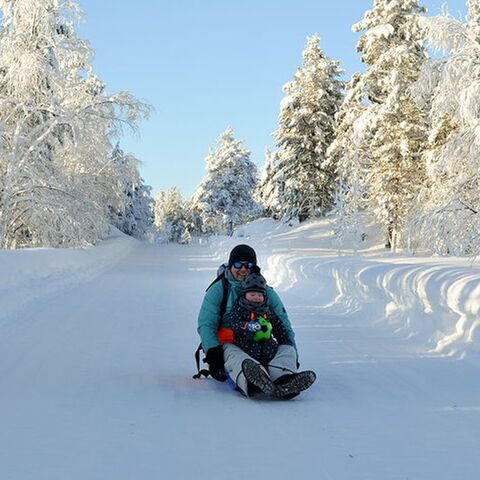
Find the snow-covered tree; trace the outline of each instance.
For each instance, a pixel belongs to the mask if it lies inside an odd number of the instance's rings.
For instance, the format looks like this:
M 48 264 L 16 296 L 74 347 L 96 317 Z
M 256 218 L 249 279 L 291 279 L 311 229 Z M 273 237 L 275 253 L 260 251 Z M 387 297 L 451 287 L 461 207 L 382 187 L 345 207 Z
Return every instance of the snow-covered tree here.
M 125 154 L 117 142 L 111 156 L 112 160 L 124 183 L 123 190 L 124 198 L 121 210 L 117 210 L 112 207 L 112 222 L 118 229 L 127 234 L 141 240 L 147 239 L 152 231 L 154 217 L 153 206 L 154 202 L 151 196 L 151 186 L 145 185 L 139 171 L 139 162 L 133 155 Z
M 334 117 L 341 103 L 343 83 L 339 79 L 342 72 L 337 61 L 330 60 L 321 50 L 318 36 L 314 35 L 307 38 L 307 44 L 303 52 L 303 64 L 296 72 L 293 80 L 284 86 L 285 96 L 282 101 L 279 119 L 279 127 L 275 135 L 275 142 L 278 148 L 275 154 L 275 171 L 273 177 L 263 190 L 267 192 L 274 192 L 276 216 L 286 218 L 297 218 L 301 221 L 313 216 L 326 213 L 332 206 L 335 180 L 333 168 L 324 164 L 326 152 L 334 137 Z
M 189 228 L 185 202 L 178 187 L 172 187 L 167 193 L 161 192 L 156 196 L 155 213 L 155 225 L 161 237 L 168 242 L 185 243 L 190 243 L 191 239 Z
M 278 184 L 273 180 L 277 166 L 276 153 L 271 151 L 270 149 L 266 149 L 265 156 L 265 162 L 261 172 L 260 179 L 254 193 L 254 197 L 263 208 L 265 216 L 276 218 L 276 214 L 279 210 L 278 189 Z
M 207 172 L 200 185 L 194 194 L 190 205 L 192 211 L 197 213 L 201 220 L 203 233 L 218 233 L 223 232 L 232 234 L 234 227 L 258 216 L 261 212 L 261 208 L 253 198 L 253 192 L 257 182 L 257 167 L 250 159 L 250 153 L 245 147 L 242 141 L 235 139 L 232 128 L 228 128 L 218 137 L 216 149 L 210 149 L 210 154 L 205 158 Z
M 140 176 L 140 183 L 132 185 L 129 193 L 127 197 L 129 201 L 127 204 L 126 210 L 129 220 L 128 224 L 129 228 L 124 230 L 124 232 L 138 239 L 144 240 L 149 238 L 152 231 L 154 215 L 153 214 L 153 207 L 154 201 L 151 195 L 151 186 L 145 184 Z
M 474 40 L 480 42 L 480 0 L 467 0 L 468 13 L 467 16 L 468 22 L 467 26 L 468 32 L 468 36 Z
M 166 198 L 166 193 L 160 190 L 155 198 L 154 211 L 154 225 L 157 230 L 161 231 L 163 227 L 164 215 L 165 206 Z
M 195 191 L 189 200 L 187 201 L 186 206 L 187 214 L 189 223 L 191 227 L 191 231 L 194 235 L 199 236 L 207 235 L 213 232 L 208 232 L 206 228 L 203 223 L 203 212 L 206 208 L 206 206 L 202 201 L 202 197 L 204 193 L 203 186 L 202 188 L 202 181 L 199 186 Z
M 445 14 L 425 20 L 429 42 L 432 47 L 443 51 L 445 55 L 440 62 L 430 67 L 421 79 L 420 91 L 424 91 L 430 83 L 435 85 L 431 100 L 429 145 L 426 153 L 428 182 L 420 194 L 416 209 L 411 220 L 411 235 L 415 244 L 441 254 L 464 254 L 480 252 L 480 115 L 480 51 L 479 34 L 480 28 L 479 1 L 467 1 L 469 10 L 466 24 Z
M 423 64 L 427 58 L 422 30 L 419 23 L 420 15 L 426 10 L 419 5 L 418 0 L 375 0 L 373 9 L 366 12 L 363 20 L 354 26 L 354 31 L 366 31 L 357 44 L 357 50 L 362 53 L 362 61 L 368 65 L 362 79 L 369 104 L 370 115 L 375 117 L 371 122 L 374 132 L 369 148 L 373 160 L 367 176 L 370 207 L 384 226 L 387 233 L 387 245 L 396 246 L 410 210 L 425 177 L 421 154 L 426 142 L 426 130 L 425 113 L 412 99 L 410 89 L 419 76 Z
M 337 220 L 335 232 L 341 243 L 344 239 L 346 244 L 357 244 L 361 239 L 364 232 L 362 212 L 366 210 L 368 199 L 368 191 L 367 174 L 371 165 L 372 161 L 368 146 L 374 130 L 368 122 L 375 119 L 372 117 L 365 101 L 365 92 L 362 74 L 355 73 L 346 87 L 346 96 L 340 108 L 335 117 L 335 138 L 327 151 L 326 165 L 335 172 L 336 182 L 335 203 L 334 210 Z
M 79 12 L 76 3 L 57 0 L 0 0 L 1 19 L 0 38 L 0 127 L 2 132 L 0 154 L 0 247 L 11 248 L 30 246 L 62 246 L 94 244 L 108 232 L 110 206 L 120 207 L 124 198 L 122 189 L 123 179 L 110 160 L 111 136 L 120 131 L 122 124 L 134 125 L 135 120 L 147 112 L 144 106 L 126 93 L 107 95 L 105 85 L 93 74 L 90 64 L 91 51 L 87 43 L 77 38 L 74 28 Z
M 180 241 L 181 244 L 184 245 L 190 244 L 192 241 L 192 237 L 190 232 L 187 227 L 186 229 L 185 227 L 184 231 L 181 236 Z

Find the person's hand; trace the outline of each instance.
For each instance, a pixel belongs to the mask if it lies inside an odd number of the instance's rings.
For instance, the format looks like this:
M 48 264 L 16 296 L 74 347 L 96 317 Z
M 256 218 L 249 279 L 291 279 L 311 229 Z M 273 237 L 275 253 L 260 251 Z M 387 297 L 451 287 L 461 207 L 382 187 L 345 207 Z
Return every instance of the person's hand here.
M 226 381 L 227 377 L 224 366 L 224 362 L 223 349 L 221 345 L 219 345 L 209 349 L 206 354 L 206 361 L 209 365 L 209 370 L 212 377 L 216 380 L 221 382 Z

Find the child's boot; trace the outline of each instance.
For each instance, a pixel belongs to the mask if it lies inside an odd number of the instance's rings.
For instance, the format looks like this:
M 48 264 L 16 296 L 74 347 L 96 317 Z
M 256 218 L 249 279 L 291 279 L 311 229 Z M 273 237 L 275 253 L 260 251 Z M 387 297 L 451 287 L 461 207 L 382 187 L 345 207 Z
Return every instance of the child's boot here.
M 258 363 L 250 359 L 245 359 L 242 363 L 242 371 L 244 374 L 247 381 L 251 384 L 257 387 L 264 393 L 267 395 L 276 397 L 276 386 L 267 373 L 263 367 Z
M 275 384 L 276 388 L 275 395 L 276 398 L 289 399 L 296 397 L 301 392 L 309 388 L 316 380 L 316 374 L 312 371 L 304 371 L 299 373 L 287 374 L 275 380 Z

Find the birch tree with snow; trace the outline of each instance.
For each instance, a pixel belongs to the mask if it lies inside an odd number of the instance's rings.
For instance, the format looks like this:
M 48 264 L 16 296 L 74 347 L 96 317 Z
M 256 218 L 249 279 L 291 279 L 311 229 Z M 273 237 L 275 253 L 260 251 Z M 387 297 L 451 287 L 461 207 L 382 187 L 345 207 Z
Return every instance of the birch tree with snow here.
M 367 176 L 369 187 L 369 206 L 386 230 L 387 246 L 395 248 L 398 244 L 408 216 L 420 188 L 426 179 L 421 153 L 426 143 L 426 113 L 412 99 L 410 89 L 419 76 L 421 68 L 427 58 L 422 30 L 419 23 L 420 16 L 425 10 L 417 0 L 375 0 L 373 9 L 366 12 L 362 21 L 353 26 L 354 31 L 366 31 L 357 44 L 357 50 L 362 53 L 362 62 L 367 63 L 367 69 L 363 76 L 366 96 L 369 102 L 369 112 L 374 118 L 370 123 L 374 129 L 369 149 L 372 157 L 372 163 Z
M 426 155 L 428 183 L 420 194 L 416 209 L 411 218 L 411 235 L 416 245 L 428 248 L 438 254 L 478 254 L 480 250 L 480 100 L 480 6 L 478 1 L 471 0 L 467 2 L 469 10 L 466 24 L 445 14 L 424 20 L 429 44 L 445 54 L 440 63 L 427 65 L 420 81 L 419 92 L 425 91 L 431 83 L 435 84 L 431 100 L 430 121 L 431 127 Z
M 278 199 L 275 203 L 275 214 L 286 219 L 297 218 L 300 222 L 314 216 L 324 214 L 332 207 L 335 177 L 333 168 L 324 164 L 327 150 L 334 137 L 334 117 L 342 101 L 343 82 L 338 79 L 342 73 L 338 61 L 331 60 L 321 51 L 318 35 L 309 36 L 303 54 L 303 64 L 296 72 L 293 80 L 284 86 L 285 96 L 282 101 L 279 119 L 279 127 L 275 135 L 275 142 L 278 148 L 275 154 L 275 172 L 270 182 L 263 187 L 267 191 L 274 192 Z
M 0 0 L 1 19 L 0 40 L 0 123 L 2 131 L 0 154 L 0 248 L 15 248 L 31 246 L 73 246 L 93 244 L 105 236 L 109 226 L 111 205 L 120 208 L 124 199 L 122 187 L 124 182 L 109 156 L 112 149 L 111 137 L 119 133 L 125 124 L 134 127 L 136 120 L 147 115 L 147 108 L 125 92 L 114 95 L 106 94 L 105 86 L 94 74 L 90 65 L 91 51 L 87 43 L 75 35 L 75 24 L 81 12 L 75 3 L 58 0 Z
M 205 160 L 207 173 L 192 198 L 191 209 L 197 212 L 201 219 L 203 233 L 219 233 L 223 232 L 231 235 L 235 227 L 257 217 L 261 214 L 261 209 L 258 203 L 253 198 L 254 190 L 257 184 L 257 167 L 250 159 L 250 153 L 246 148 L 243 141 L 235 139 L 232 128 L 228 128 L 219 136 L 215 149 L 211 149 Z

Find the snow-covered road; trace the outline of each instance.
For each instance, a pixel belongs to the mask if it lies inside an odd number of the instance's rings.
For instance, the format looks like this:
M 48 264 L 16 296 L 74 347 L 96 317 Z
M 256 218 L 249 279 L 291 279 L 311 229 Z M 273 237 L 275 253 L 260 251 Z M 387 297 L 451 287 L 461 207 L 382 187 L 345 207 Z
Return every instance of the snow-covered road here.
M 302 367 L 315 369 L 319 378 L 311 389 L 290 403 L 245 399 L 227 385 L 210 380 L 193 381 L 193 352 L 198 343 L 195 319 L 205 288 L 229 248 L 239 239 L 189 247 L 131 244 L 118 258 L 75 284 L 34 296 L 33 302 L 19 302 L 20 307 L 0 320 L 0 480 L 150 480 L 162 478 L 183 479 L 284 479 L 305 478 L 345 480 L 477 480 L 479 471 L 480 387 L 478 380 L 478 357 L 430 353 L 407 341 L 405 332 L 383 319 L 374 303 L 349 309 L 335 308 L 320 300 L 315 283 L 304 267 L 295 273 L 305 276 L 304 289 L 278 287 L 296 329 Z M 277 244 L 253 241 L 263 259 Z M 309 255 L 289 244 L 289 253 L 294 257 Z M 27 294 L 18 281 L 18 295 Z

